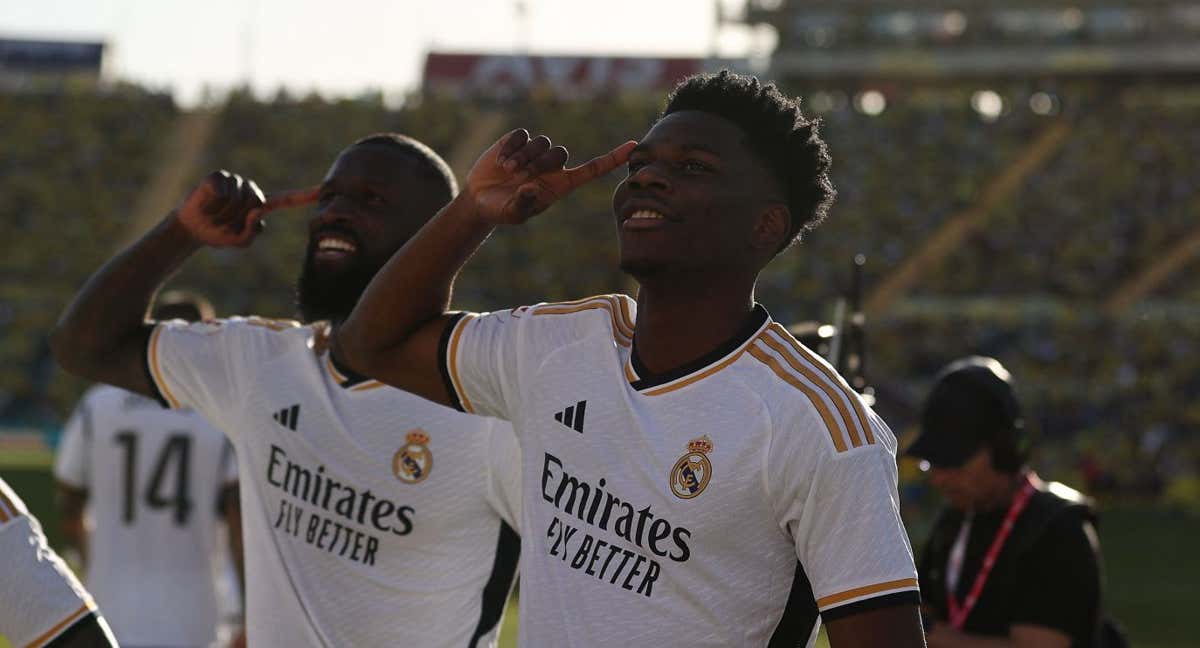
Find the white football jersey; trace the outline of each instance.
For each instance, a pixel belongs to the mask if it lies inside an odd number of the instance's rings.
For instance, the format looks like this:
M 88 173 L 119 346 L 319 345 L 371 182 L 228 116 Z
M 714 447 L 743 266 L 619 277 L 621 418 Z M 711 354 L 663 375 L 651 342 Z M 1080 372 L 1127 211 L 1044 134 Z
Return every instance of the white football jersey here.
M 898 505 L 895 439 L 886 426 L 824 361 L 798 343 L 759 306 L 741 334 L 707 356 L 666 376 L 649 376 L 632 355 L 636 303 L 617 294 L 480 315 L 462 314 L 447 332 L 441 356 L 446 379 L 463 410 L 508 418 L 518 432 L 524 459 L 524 495 L 520 640 L 529 646 L 730 646 L 813 645 L 821 616 L 835 618 L 878 606 L 918 600 L 916 571 Z
M 85 617 L 96 612 L 96 606 L 92 598 L 61 559 L 48 545 L 40 525 L 29 513 L 23 502 L 0 477 L 0 636 L 13 646 L 37 648 L 47 645 Z
M 339 369 L 325 349 L 326 328 L 273 320 L 235 318 L 209 323 L 174 322 L 157 325 L 149 343 L 147 363 L 160 393 L 173 406 L 193 406 L 227 433 L 236 447 L 239 464 L 247 590 L 247 629 L 250 646 L 481 646 L 493 644 L 516 566 L 520 455 L 508 423 L 462 413 Z
M 104 384 L 88 389 L 63 431 L 54 471 L 58 481 L 89 492 L 86 511 L 88 562 L 84 580 L 104 612 L 120 644 L 135 646 L 206 646 L 214 641 L 218 618 L 214 578 L 221 517 L 219 496 L 223 487 L 237 482 L 236 460 L 225 436 L 192 410 L 170 410 L 151 399 Z

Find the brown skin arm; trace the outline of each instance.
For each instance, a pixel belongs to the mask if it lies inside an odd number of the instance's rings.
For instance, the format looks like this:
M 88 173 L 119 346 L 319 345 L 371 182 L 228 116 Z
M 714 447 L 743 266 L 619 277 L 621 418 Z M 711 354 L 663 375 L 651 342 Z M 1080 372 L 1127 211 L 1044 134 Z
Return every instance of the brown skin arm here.
M 244 610 L 245 593 L 244 556 L 239 493 L 238 483 L 232 483 L 223 487 L 221 494 L 221 511 L 227 526 L 228 538 L 231 556 L 235 566 Z
M 211 174 L 167 217 L 136 242 L 108 261 L 90 277 L 65 310 L 50 335 L 50 346 L 58 363 L 70 373 L 152 397 L 158 394 L 146 374 L 144 356 L 153 324 L 145 316 L 156 291 L 195 251 L 204 246 L 221 247 L 246 247 L 261 230 L 261 220 L 268 211 L 316 201 L 316 189 L 296 191 L 265 198 L 254 182 L 223 171 Z
M 448 320 L 447 312 L 455 278 L 468 259 L 498 224 L 521 224 L 575 189 L 625 163 L 634 144 L 630 142 L 581 166 L 566 169 L 567 151 L 543 136 L 531 139 L 526 131 L 519 128 L 500 139 L 481 156 L 468 175 L 463 191 L 407 242 L 376 275 L 351 314 L 334 334 L 334 352 L 339 360 L 357 372 L 442 404 L 451 404 L 439 371 L 438 346 Z
M 826 625 L 831 648 L 924 648 L 925 644 L 918 608 L 914 605 L 898 605 L 868 611 L 831 621 Z
M 1009 637 L 986 637 L 964 633 L 953 629 L 945 624 L 937 624 L 927 636 L 929 648 L 1070 648 L 1071 640 L 1068 635 L 1052 628 L 1032 625 L 1015 625 L 1010 628 Z
M 60 482 L 56 482 L 56 501 L 59 511 L 62 531 L 68 545 L 73 547 L 79 552 L 84 568 L 87 563 L 87 545 L 86 530 L 84 522 L 84 511 L 88 497 L 88 491 Z
M 234 563 L 238 581 L 240 601 L 244 619 L 246 609 L 245 604 L 246 596 L 244 562 L 244 550 L 240 509 L 240 495 L 238 483 L 234 482 L 223 487 L 220 496 L 222 514 L 226 523 L 231 557 Z M 230 642 L 230 648 L 244 647 L 246 643 L 244 622 Z
M 103 382 L 150 397 L 157 396 L 156 388 L 151 384 L 144 365 L 145 352 L 152 326 L 145 318 L 151 301 L 159 288 L 199 246 L 173 214 L 128 248 L 104 264 L 84 285 L 62 315 L 50 335 L 50 346 L 58 363 L 70 373 L 95 381 Z

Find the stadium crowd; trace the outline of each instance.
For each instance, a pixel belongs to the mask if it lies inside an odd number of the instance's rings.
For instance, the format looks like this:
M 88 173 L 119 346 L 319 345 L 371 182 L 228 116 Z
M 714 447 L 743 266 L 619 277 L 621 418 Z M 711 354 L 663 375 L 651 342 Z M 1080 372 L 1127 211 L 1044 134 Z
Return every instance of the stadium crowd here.
M 1055 119 L 1069 120 L 1067 141 L 894 308 L 868 324 L 868 377 L 880 395 L 880 411 L 900 435 L 911 426 L 919 399 L 939 366 L 968 352 L 997 356 L 1017 375 L 1047 459 L 1082 476 L 1097 492 L 1114 483 L 1154 495 L 1168 490 L 1172 480 L 1198 471 L 1200 448 L 1188 439 L 1200 425 L 1200 409 L 1190 397 L 1200 392 L 1200 312 L 1189 306 L 1200 291 L 1194 280 L 1180 279 L 1158 289 L 1151 308 L 1111 317 L 1099 308 L 1111 290 L 1191 230 L 1200 195 L 1194 190 L 1200 156 L 1199 88 L 1076 83 L 1055 88 L 1062 108 L 1042 115 L 1028 109 L 1032 88 L 1004 88 L 1004 110 L 985 119 L 970 104 L 974 86 L 891 94 L 887 107 L 874 116 L 857 109 L 850 91 L 843 100 L 817 102 L 834 157 L 833 177 L 840 194 L 829 222 L 770 267 L 759 288 L 781 322 L 830 318 L 832 301 L 843 293 L 854 253 L 868 256 L 866 286 L 876 286 L 947 220 L 974 205 L 984 187 Z M 0 162 L 0 246 L 0 421 L 60 422 L 85 385 L 54 368 L 43 335 L 85 276 L 138 229 L 129 219 L 134 205 L 164 160 L 160 149 L 183 112 L 168 96 L 135 86 L 0 95 L 0 133 L 8 152 Z M 392 130 L 416 134 L 457 165 L 458 144 L 489 114 L 500 114 L 499 129 L 518 124 L 553 134 L 581 160 L 601 152 L 651 123 L 658 107 L 653 97 L 614 97 L 576 104 L 534 95 L 502 106 L 414 96 L 397 108 L 375 95 L 339 100 L 281 95 L 266 100 L 236 92 L 211 106 L 218 124 L 204 149 L 199 171 L 222 167 L 256 179 L 266 191 L 305 186 L 319 180 L 329 159 L 347 142 L 371 132 Z M 465 308 L 484 309 L 499 305 L 630 289 L 614 262 L 609 186 L 599 182 L 571 196 L 554 212 L 554 226 L 534 226 L 517 238 L 500 231 L 467 270 L 455 297 Z M 174 282 L 212 295 L 221 313 L 292 314 L 289 289 L 306 236 L 301 219 L 273 218 L 268 235 L 247 252 L 204 252 Z

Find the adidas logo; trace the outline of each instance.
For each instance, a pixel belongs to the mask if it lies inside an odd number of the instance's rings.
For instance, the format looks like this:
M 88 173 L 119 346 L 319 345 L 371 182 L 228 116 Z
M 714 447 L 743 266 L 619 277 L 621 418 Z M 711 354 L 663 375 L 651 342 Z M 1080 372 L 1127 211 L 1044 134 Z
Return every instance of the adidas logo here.
M 275 421 L 293 431 L 297 429 L 298 418 L 300 405 L 296 404 L 283 409 L 273 414 L 272 417 Z
M 580 401 L 576 404 L 565 408 L 565 409 L 554 414 L 555 420 L 570 428 L 580 433 L 583 433 L 585 413 L 586 411 L 586 401 Z

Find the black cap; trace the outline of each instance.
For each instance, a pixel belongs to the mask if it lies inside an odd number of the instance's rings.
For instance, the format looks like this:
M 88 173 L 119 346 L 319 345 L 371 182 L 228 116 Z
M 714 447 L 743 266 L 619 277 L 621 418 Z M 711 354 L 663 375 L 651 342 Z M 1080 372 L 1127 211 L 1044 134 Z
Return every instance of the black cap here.
M 986 357 L 973 356 L 954 361 L 940 372 L 923 408 L 920 435 L 904 453 L 925 460 L 935 467 L 956 467 L 962 465 L 984 444 L 993 444 L 1000 438 L 1015 439 L 1023 427 L 1019 405 L 1013 389 L 1011 375 L 996 359 Z

